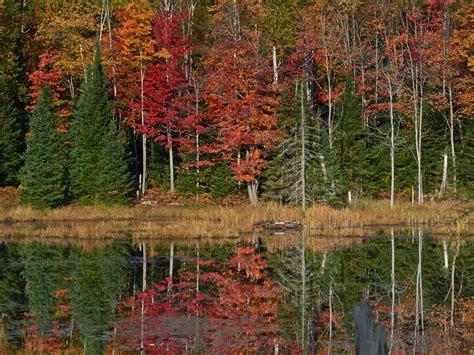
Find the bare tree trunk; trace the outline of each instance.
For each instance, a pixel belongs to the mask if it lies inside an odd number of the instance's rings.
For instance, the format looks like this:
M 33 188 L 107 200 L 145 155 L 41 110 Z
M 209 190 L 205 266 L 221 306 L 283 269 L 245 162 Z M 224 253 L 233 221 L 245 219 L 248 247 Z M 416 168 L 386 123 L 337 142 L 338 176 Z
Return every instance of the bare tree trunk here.
M 454 116 L 453 99 L 451 82 L 450 82 L 448 87 L 449 99 L 449 105 L 450 115 L 449 122 L 450 140 L 451 152 L 451 156 L 453 167 L 453 187 L 455 194 L 457 191 L 457 171 L 456 156 L 454 136 Z
M 458 239 L 456 242 L 456 250 L 452 260 L 451 281 L 451 300 L 450 321 L 450 325 L 452 329 L 454 326 L 455 295 L 455 266 L 457 257 L 459 253 L 460 244 Z
M 170 184 L 170 192 L 174 194 L 175 189 L 174 172 L 174 158 L 172 142 L 170 127 L 168 127 L 168 128 L 167 136 L 169 148 L 168 146 L 169 158 L 169 164 Z
M 198 295 L 200 291 L 200 256 L 199 243 L 197 243 L 196 248 L 197 259 L 196 262 L 196 294 Z
M 333 320 L 333 314 L 332 295 L 333 291 L 332 290 L 332 281 L 330 281 L 329 290 L 329 297 L 328 301 L 329 303 L 329 335 L 328 350 L 327 354 L 329 355 L 331 354 L 332 342 L 332 336 L 333 330 L 332 326 Z
M 142 135 L 142 177 L 141 190 L 141 194 L 144 195 L 146 190 L 147 172 L 147 136 L 145 132 Z M 140 62 L 140 110 L 142 129 L 144 129 L 145 122 L 144 99 L 144 90 L 145 70 L 142 59 Z M 140 58 L 142 55 L 142 51 L 140 48 Z
M 416 351 L 416 346 L 418 343 L 418 327 L 421 326 L 421 340 L 422 346 L 424 339 L 424 323 L 423 298 L 422 275 L 422 240 L 423 238 L 422 233 L 420 228 L 418 231 L 418 262 L 416 278 L 416 296 L 415 300 L 416 304 L 415 311 L 415 338 L 413 352 L 414 354 Z
M 145 243 L 141 243 L 142 255 L 142 292 L 145 292 L 146 288 L 146 273 L 147 275 L 146 266 L 146 245 Z M 141 334 L 140 341 L 141 339 L 140 348 L 140 352 L 141 354 L 145 354 L 144 342 L 144 319 L 145 307 L 144 300 L 142 297 L 141 306 Z
M 258 206 L 258 181 L 247 182 L 248 194 L 251 205 L 255 207 Z
M 199 188 L 199 184 L 200 164 L 200 136 L 197 130 L 196 131 L 196 143 L 195 141 L 196 149 L 196 188 Z M 194 77 L 193 76 L 193 80 L 195 95 L 195 114 L 197 118 L 199 114 L 199 88 L 196 81 Z
M 304 95 L 304 81 L 302 81 L 301 86 L 301 128 L 300 126 L 301 132 L 301 190 L 301 203 L 302 211 L 304 212 L 306 208 L 306 170 L 305 172 L 306 164 L 306 158 L 305 154 L 306 154 L 305 148 L 306 144 L 305 129 L 306 131 L 305 122 L 305 118 Z
M 444 268 L 447 270 L 449 268 L 449 264 L 448 251 L 447 239 L 443 239 L 443 243 L 442 241 L 443 246 L 444 264 Z
M 391 229 L 391 292 L 392 296 L 391 311 L 391 326 L 390 341 L 390 345 L 389 354 L 392 354 L 394 340 L 395 320 L 395 244 L 394 231 L 395 230 Z
M 445 195 L 447 184 L 447 177 L 448 171 L 447 173 L 448 167 L 448 155 L 446 154 L 444 154 L 443 159 L 444 163 L 443 164 L 443 174 L 442 181 L 440 186 L 440 190 L 438 196 L 441 197 Z
M 416 150 L 417 154 L 418 176 L 418 203 L 423 205 L 424 201 L 423 187 L 422 164 L 422 134 L 423 102 L 423 86 L 424 85 L 420 84 L 420 97 L 419 116 L 417 126 L 418 127 L 417 132 L 417 137 Z
M 325 20 L 323 20 L 323 41 L 325 61 L 325 66 L 327 85 L 328 110 L 328 133 L 329 147 L 332 152 L 333 145 L 333 136 L 334 124 L 333 120 L 334 112 L 334 104 L 332 100 L 332 82 L 330 62 L 329 55 L 329 46 L 327 42 L 326 25 Z
M 395 174 L 395 123 L 393 99 L 393 95 L 392 84 L 389 76 L 387 74 L 388 88 L 389 97 L 390 119 L 390 159 L 391 171 L 390 194 L 390 207 L 393 208 L 394 206 L 394 196 Z
M 272 49 L 272 53 L 273 71 L 273 82 L 274 88 L 276 88 L 278 84 L 278 78 L 279 80 L 278 73 L 278 65 L 277 60 L 276 49 L 275 45 L 273 45 Z
M 168 296 L 169 300 L 171 298 L 171 294 L 173 285 L 173 278 L 174 258 L 174 242 L 172 242 L 170 246 L 169 265 L 169 269 L 168 286 L 167 288 Z
M 306 315 L 305 313 L 306 309 L 306 269 L 305 246 L 305 235 L 303 230 L 302 234 L 301 259 L 301 277 L 302 281 L 301 286 L 302 284 L 301 295 L 301 341 L 303 352 L 305 353 L 307 348 L 306 339 L 306 331 L 305 333 L 306 321 L 305 319 Z
M 142 292 L 144 292 L 146 290 L 147 286 L 147 261 L 146 244 L 144 241 L 142 244 Z

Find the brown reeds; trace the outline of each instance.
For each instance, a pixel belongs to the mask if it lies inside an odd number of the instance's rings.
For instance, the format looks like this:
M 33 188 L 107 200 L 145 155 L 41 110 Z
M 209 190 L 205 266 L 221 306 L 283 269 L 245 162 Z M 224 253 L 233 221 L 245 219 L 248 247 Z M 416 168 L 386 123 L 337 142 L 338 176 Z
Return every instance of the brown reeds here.
M 252 232 L 254 223 L 260 220 L 297 220 L 303 222 L 310 233 L 330 235 L 365 235 L 367 227 L 378 228 L 385 228 L 389 226 L 424 226 L 428 228 L 436 228 L 444 233 L 461 233 L 472 228 L 474 213 L 464 214 L 473 204 L 450 201 L 428 203 L 422 206 L 403 203 L 390 210 L 388 201 L 362 202 L 349 207 L 337 209 L 321 205 L 311 206 L 303 216 L 298 208 L 271 204 L 263 205 L 257 208 L 246 206 L 225 207 L 217 206 L 160 206 L 152 208 L 141 206 L 131 208 L 103 206 L 70 206 L 58 209 L 41 211 L 22 206 L 5 209 L 0 209 L 0 236 L 39 236 L 79 238 L 115 238 L 129 235 L 141 238 L 192 238 L 237 237 L 243 234 Z

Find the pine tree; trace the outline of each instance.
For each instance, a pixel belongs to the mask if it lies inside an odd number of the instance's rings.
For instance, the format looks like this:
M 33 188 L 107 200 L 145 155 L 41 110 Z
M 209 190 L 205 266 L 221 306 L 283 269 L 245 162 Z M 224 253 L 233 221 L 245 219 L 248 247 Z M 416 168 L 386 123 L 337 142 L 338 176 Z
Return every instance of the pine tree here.
M 82 91 L 74 111 L 74 118 L 71 130 L 72 142 L 70 175 L 71 179 L 71 193 L 73 198 L 83 203 L 112 202 L 124 202 L 130 190 L 130 177 L 127 167 L 127 157 L 114 121 L 111 106 L 108 101 L 108 89 L 106 75 L 100 57 L 100 49 L 98 46 L 93 64 L 89 67 Z
M 65 170 L 63 162 L 62 145 L 55 124 L 56 117 L 51 100 L 51 92 L 49 88 L 44 88 L 39 97 L 31 118 L 30 125 L 30 133 L 27 138 L 27 147 L 24 158 L 25 164 L 21 171 L 21 179 L 20 198 L 22 202 L 40 208 L 57 206 L 64 201 L 65 193 Z
M 24 131 L 26 120 L 26 116 L 23 102 L 25 91 L 25 84 L 22 72 L 24 72 L 21 62 L 21 54 L 22 48 L 21 35 L 22 37 L 21 26 L 22 6 L 18 1 L 7 0 L 0 3 L 0 55 L 0 186 L 13 185 L 18 185 L 19 181 L 18 173 L 22 165 L 22 154 L 25 148 Z
M 21 151 L 23 150 L 23 140 L 20 123 L 19 121 L 20 113 L 14 105 L 14 103 L 2 97 L 2 93 L 0 91 L 0 186 L 15 185 L 18 183 L 18 171 L 20 170 L 22 163 Z
M 307 83 L 304 79 L 300 85 L 299 93 L 296 104 L 299 108 L 298 116 L 295 120 L 295 125 L 289 137 L 283 142 L 281 155 L 288 157 L 283 164 L 283 170 L 286 174 L 283 178 L 283 183 L 288 189 L 288 194 L 287 199 L 290 204 L 297 204 L 301 206 L 304 211 L 311 200 L 311 188 L 309 179 L 313 166 L 315 155 L 315 135 L 315 131 L 311 124 L 310 113 L 307 96 Z
M 107 203 L 127 203 L 130 199 L 130 193 L 132 189 L 132 180 L 126 158 L 127 156 L 125 146 L 122 142 L 122 136 L 114 122 L 110 122 L 108 136 L 107 134 L 99 163 L 100 170 L 99 181 L 99 196 L 101 201 Z

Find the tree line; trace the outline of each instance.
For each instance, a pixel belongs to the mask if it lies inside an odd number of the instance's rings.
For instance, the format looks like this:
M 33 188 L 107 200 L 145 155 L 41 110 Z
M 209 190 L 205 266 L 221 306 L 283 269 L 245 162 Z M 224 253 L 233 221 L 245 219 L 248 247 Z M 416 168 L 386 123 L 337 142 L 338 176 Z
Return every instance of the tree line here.
M 393 205 L 398 195 L 424 202 L 425 196 L 470 198 L 474 188 L 474 159 L 472 39 L 472 8 L 468 1 L 421 1 L 413 3 L 335 1 L 305 1 L 195 0 L 154 2 L 140 1 L 80 1 L 69 3 L 51 0 L 19 1 L 5 0 L 0 4 L 0 35 L 3 45 L 0 55 L 0 186 L 17 185 L 23 200 L 31 204 L 53 206 L 72 201 L 87 203 L 125 202 L 153 185 L 191 195 L 206 193 L 216 198 L 247 191 L 251 203 L 256 206 L 259 198 L 306 206 L 312 203 L 342 204 L 353 197 L 388 197 Z

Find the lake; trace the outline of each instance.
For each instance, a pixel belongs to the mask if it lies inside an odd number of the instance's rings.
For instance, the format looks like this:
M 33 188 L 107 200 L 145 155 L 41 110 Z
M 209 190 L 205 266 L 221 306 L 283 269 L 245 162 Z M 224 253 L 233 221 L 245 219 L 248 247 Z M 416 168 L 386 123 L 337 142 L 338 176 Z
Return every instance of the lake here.
M 115 240 L 0 238 L 0 354 L 30 353 L 107 354 L 246 353 L 280 354 L 296 353 L 372 353 L 468 353 L 474 349 L 474 245 L 471 236 L 446 235 L 427 230 L 400 227 L 395 229 L 383 228 L 368 229 L 364 237 L 325 235 L 324 230 L 287 235 L 246 235 L 232 239 L 140 239 L 131 237 Z

